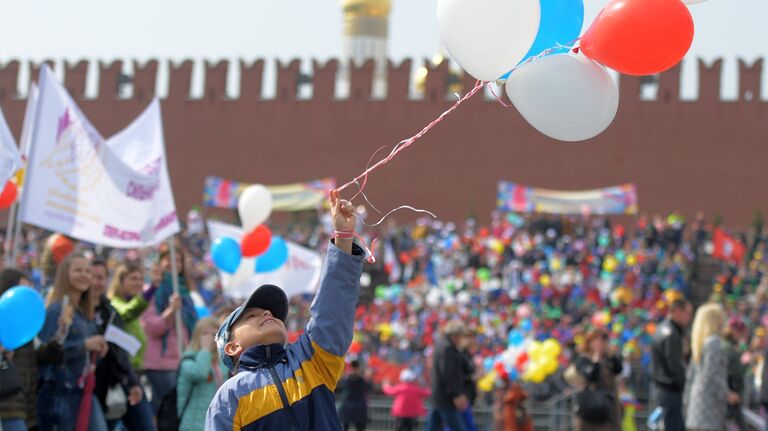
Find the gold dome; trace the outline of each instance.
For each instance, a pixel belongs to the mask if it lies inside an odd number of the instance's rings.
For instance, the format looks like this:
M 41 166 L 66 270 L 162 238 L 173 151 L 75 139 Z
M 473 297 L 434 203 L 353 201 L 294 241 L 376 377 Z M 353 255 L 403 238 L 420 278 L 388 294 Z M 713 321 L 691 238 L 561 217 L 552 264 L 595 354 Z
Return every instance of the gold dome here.
M 344 13 L 348 15 L 378 17 L 385 17 L 389 15 L 391 10 L 391 0 L 342 0 L 342 5 Z

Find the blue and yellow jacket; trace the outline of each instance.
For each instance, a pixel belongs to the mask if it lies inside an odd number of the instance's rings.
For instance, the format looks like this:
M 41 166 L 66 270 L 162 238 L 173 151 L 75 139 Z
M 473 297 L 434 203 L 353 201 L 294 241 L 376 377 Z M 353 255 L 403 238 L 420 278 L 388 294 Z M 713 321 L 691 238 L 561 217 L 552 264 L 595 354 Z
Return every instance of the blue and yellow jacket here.
M 359 282 L 362 271 L 364 252 L 355 245 L 352 256 L 330 244 L 316 296 L 311 306 L 311 318 L 306 331 L 297 341 L 286 346 L 280 344 L 252 346 L 244 351 L 239 361 L 236 375 L 221 386 L 208 409 L 205 428 L 209 431 L 256 431 L 279 430 L 293 431 L 340 430 L 341 426 L 335 407 L 334 391 L 344 369 L 344 356 L 352 340 L 356 304 L 359 292 Z

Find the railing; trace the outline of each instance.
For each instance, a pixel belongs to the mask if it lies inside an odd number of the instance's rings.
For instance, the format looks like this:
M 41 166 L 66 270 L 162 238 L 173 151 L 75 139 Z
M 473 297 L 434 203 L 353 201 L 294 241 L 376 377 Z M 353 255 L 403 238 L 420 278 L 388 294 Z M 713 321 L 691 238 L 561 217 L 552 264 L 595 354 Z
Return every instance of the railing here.
M 536 431 L 570 431 L 574 429 L 573 420 L 573 392 L 567 392 L 544 402 L 534 403 L 528 403 L 527 410 Z M 395 420 L 391 415 L 391 399 L 383 398 L 374 398 L 369 401 L 369 417 L 370 421 L 367 430 L 372 431 L 395 431 Z M 493 431 L 495 426 L 492 406 L 482 402 L 477 402 L 473 410 L 475 422 L 479 431 Z M 635 418 L 638 430 L 646 429 L 645 425 L 649 412 L 644 410 L 637 413 Z M 425 425 L 426 418 L 420 418 L 416 430 L 422 430 Z

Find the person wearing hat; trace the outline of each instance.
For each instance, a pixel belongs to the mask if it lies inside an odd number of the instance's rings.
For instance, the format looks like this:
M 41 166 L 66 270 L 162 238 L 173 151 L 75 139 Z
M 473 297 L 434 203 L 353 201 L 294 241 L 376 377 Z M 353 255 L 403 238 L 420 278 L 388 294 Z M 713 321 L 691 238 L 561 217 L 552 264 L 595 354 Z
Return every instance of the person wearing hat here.
M 229 315 L 219 329 L 216 338 L 219 355 L 226 367 L 236 374 L 219 388 L 207 411 L 205 430 L 285 430 L 289 431 L 340 430 L 341 426 L 335 407 L 334 391 L 344 370 L 344 355 L 352 341 L 356 305 L 360 287 L 359 283 L 365 253 L 363 249 L 353 244 L 355 221 L 354 209 L 349 202 L 340 200 L 338 191 L 333 191 L 330 197 L 331 215 L 336 235 L 329 247 L 318 289 L 310 310 L 311 318 L 305 331 L 296 342 L 287 344 L 287 332 L 284 324 L 288 311 L 287 295 L 278 286 L 264 285 L 256 289 L 244 303 Z
M 467 391 L 465 383 L 472 376 L 467 376 L 464 364 L 464 357 L 461 351 L 465 346 L 467 338 L 470 333 L 464 322 L 458 321 L 451 321 L 445 325 L 443 330 L 444 338 L 436 345 L 432 360 L 432 408 L 429 415 L 426 431 L 442 431 L 446 428 L 451 431 L 465 431 L 465 427 L 462 413 L 470 407 L 470 395 Z

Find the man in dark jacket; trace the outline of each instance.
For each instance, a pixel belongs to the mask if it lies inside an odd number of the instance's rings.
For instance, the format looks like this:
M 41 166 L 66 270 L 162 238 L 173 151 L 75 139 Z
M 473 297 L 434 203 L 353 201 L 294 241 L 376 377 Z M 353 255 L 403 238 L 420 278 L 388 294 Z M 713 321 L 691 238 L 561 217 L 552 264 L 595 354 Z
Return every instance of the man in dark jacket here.
M 341 379 L 336 390 L 342 395 L 338 398 L 340 402 L 339 414 L 342 424 L 345 431 L 349 430 L 354 425 L 356 431 L 365 431 L 368 421 L 368 395 L 372 388 L 370 383 L 363 373 L 359 360 L 352 360 L 350 364 L 350 373 Z
M 109 418 L 110 413 L 106 402 L 108 390 L 115 385 L 121 386 L 127 394 L 127 402 L 125 414 L 122 418 L 124 426 L 129 430 L 151 431 L 156 428 L 152 420 L 151 406 L 144 396 L 138 375 L 131 364 L 129 353 L 114 343 L 108 342 L 109 348 L 107 355 L 99 362 L 95 371 L 96 381 L 94 392 L 101 405 L 110 425 L 117 422 L 117 418 Z M 125 326 L 122 318 L 112 306 L 105 294 L 108 271 L 105 261 L 95 258 L 91 263 L 92 275 L 92 282 L 90 291 L 95 308 L 94 318 L 97 325 L 99 334 L 105 334 L 110 324 L 122 330 Z
M 464 366 L 464 358 L 461 352 L 464 336 L 469 335 L 464 322 L 453 321 L 447 324 L 443 330 L 444 337 L 436 346 L 433 354 L 432 365 L 432 408 L 428 420 L 427 431 L 443 431 L 446 427 L 451 431 L 465 431 L 461 412 L 465 411 L 470 405 L 469 398 L 471 394 L 467 393 L 466 381 L 472 377 L 466 375 L 466 370 Z
M 653 339 L 652 350 L 652 378 L 655 385 L 658 406 L 664 410 L 664 431 L 685 431 L 685 426 L 683 415 L 683 395 L 686 377 L 684 354 L 683 348 L 686 341 L 684 334 L 685 329 L 691 321 L 693 313 L 692 305 L 684 300 L 676 300 L 670 306 L 668 318 L 658 327 Z

